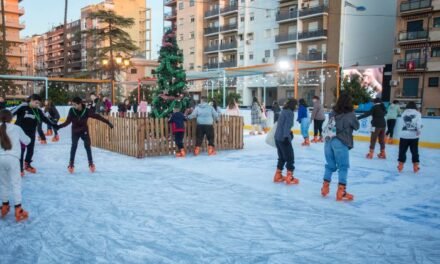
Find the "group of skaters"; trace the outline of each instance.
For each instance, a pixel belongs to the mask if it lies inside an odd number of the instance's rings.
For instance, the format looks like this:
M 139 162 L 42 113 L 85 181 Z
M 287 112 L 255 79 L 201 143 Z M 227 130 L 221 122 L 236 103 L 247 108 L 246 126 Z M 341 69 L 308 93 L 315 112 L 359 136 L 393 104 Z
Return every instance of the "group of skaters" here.
M 413 170 L 415 174 L 420 170 L 418 144 L 422 126 L 421 114 L 413 101 L 408 103 L 405 110 L 401 111 L 398 101 L 394 101 L 387 110 L 380 98 L 374 99 L 374 106 L 368 111 L 359 116 L 355 114 L 351 96 L 343 93 L 338 99 L 329 116 L 326 126 L 322 127 L 326 118 L 319 97 L 315 96 L 313 100 L 313 109 L 310 119 L 307 106 L 304 99 L 299 100 L 298 116 L 297 120 L 301 127 L 301 133 L 304 138 L 303 146 L 309 146 L 309 123 L 314 122 L 314 137 L 313 142 L 325 142 L 324 151 L 326 162 L 321 193 L 325 198 L 330 192 L 330 183 L 334 172 L 338 171 L 339 180 L 336 201 L 351 201 L 355 197 L 346 191 L 349 162 L 349 150 L 353 148 L 353 131 L 358 130 L 360 126 L 359 120 L 371 116 L 371 123 L 372 127 L 369 151 L 365 158 L 373 160 L 376 142 L 379 141 L 380 151 L 377 156 L 380 159 L 386 159 L 386 142 L 393 144 L 393 134 L 397 118 L 401 114 L 403 124 L 400 135 L 398 162 L 397 171 L 402 172 L 406 159 L 406 154 L 409 148 L 412 155 Z M 293 137 L 292 128 L 294 124 L 294 113 L 298 102 L 294 99 L 290 99 L 285 104 L 277 120 L 274 137 L 278 155 L 278 162 L 274 182 L 284 182 L 289 185 L 300 183 L 294 175 L 294 152 L 292 144 Z M 283 177 L 282 172 L 285 167 L 288 173 Z

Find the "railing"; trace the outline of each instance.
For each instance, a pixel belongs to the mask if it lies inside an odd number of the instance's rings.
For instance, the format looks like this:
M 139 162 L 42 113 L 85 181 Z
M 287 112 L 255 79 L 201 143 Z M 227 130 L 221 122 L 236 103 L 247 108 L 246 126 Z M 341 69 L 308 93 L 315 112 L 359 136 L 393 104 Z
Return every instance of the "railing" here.
M 219 46 L 218 44 L 216 45 L 206 46 L 204 49 L 205 53 L 206 52 L 218 51 L 219 50 Z
M 426 60 L 424 59 L 419 58 L 417 59 L 409 59 L 411 60 L 404 59 L 398 60 L 396 64 L 396 68 L 399 70 L 411 70 L 411 65 L 409 65 L 411 62 L 413 69 L 425 69 L 426 67 Z
M 400 32 L 399 35 L 399 41 L 409 41 L 414 40 L 427 39 L 428 37 L 428 31 L 422 30 L 424 31 L 418 31 Z
M 297 33 L 292 33 L 288 34 L 281 34 L 276 36 L 275 39 L 275 40 L 277 43 L 282 42 L 293 41 L 297 40 Z
M 234 11 L 238 11 L 238 5 L 236 4 L 232 5 L 229 5 L 221 9 L 221 13 L 225 13 Z
M 222 26 L 220 30 L 220 31 L 224 32 L 222 31 L 237 30 L 238 28 L 238 24 L 227 24 L 229 25 Z
M 297 19 L 298 12 L 297 11 L 297 10 L 290 11 L 288 10 L 284 10 L 286 11 L 281 11 L 277 13 L 276 17 L 276 21 L 280 21 L 292 19 Z
M 211 10 L 206 11 L 204 15 L 205 19 L 207 17 L 218 16 L 220 12 L 220 9 L 217 7 Z
M 298 54 L 298 58 L 299 60 L 312 61 L 318 61 L 325 60 L 327 59 L 327 55 L 325 52 L 324 54 L 321 52 L 312 52 L 314 53 L 302 54 Z
M 305 39 L 312 38 L 323 37 L 327 36 L 327 30 L 323 30 L 321 28 L 320 30 L 304 32 L 299 33 L 299 39 Z
M 233 49 L 237 48 L 237 42 L 233 42 L 229 43 L 224 43 L 220 45 L 220 50 L 224 50 Z
M 224 68 L 237 67 L 237 61 L 228 61 L 226 62 L 222 62 L 219 64 L 219 68 Z
M 321 5 L 323 6 L 318 6 L 305 9 L 300 10 L 300 16 L 306 16 L 316 14 L 328 12 L 328 6 L 326 5 Z
M 220 66 L 219 65 L 218 63 L 207 63 L 209 64 L 205 64 L 205 68 L 210 69 L 216 69 Z
M 176 149 L 171 130 L 166 118 L 155 119 L 146 117 L 145 114 L 134 114 L 130 113 L 123 117 L 118 117 L 114 114 L 108 117 L 109 121 L 115 126 L 112 130 L 108 129 L 107 125 L 96 120 L 90 119 L 88 124 L 91 141 L 92 146 L 138 158 L 141 158 L 166 155 L 173 155 Z M 243 117 L 227 116 L 222 116 L 214 125 L 215 136 L 214 141 L 217 150 L 243 149 L 243 134 L 244 126 Z M 188 153 L 192 152 L 195 148 L 196 136 L 196 129 L 197 125 L 195 120 L 189 120 L 185 125 L 184 147 Z M 206 152 L 207 146 L 207 142 L 202 143 L 201 150 Z
M 421 9 L 424 9 L 432 7 L 432 0 L 412 0 L 410 1 L 409 1 L 401 3 L 400 8 L 400 12 L 406 12 L 413 11 Z
M 168 20 L 176 18 L 177 14 L 177 12 L 167 12 L 169 13 L 165 13 L 164 17 L 167 21 Z
M 204 29 L 204 33 L 205 35 L 209 34 L 218 33 L 220 31 L 220 27 L 208 27 L 210 28 L 206 28 Z

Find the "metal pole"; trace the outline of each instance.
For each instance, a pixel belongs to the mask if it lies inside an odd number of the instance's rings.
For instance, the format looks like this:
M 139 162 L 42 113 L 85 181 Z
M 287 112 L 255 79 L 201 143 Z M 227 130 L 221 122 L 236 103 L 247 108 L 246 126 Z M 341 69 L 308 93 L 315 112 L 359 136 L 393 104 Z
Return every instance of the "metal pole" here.
M 226 108 L 226 73 L 224 69 L 223 70 L 223 108 Z
M 263 89 L 263 102 L 265 108 L 266 106 L 266 85 L 267 83 L 265 78 L 263 81 L 263 86 L 264 84 Z
M 321 84 L 321 95 L 320 93 L 321 102 L 322 106 L 324 103 L 324 85 L 325 77 L 323 72 L 324 70 L 325 69 L 321 68 L 321 74 L 320 78 Z M 321 49 L 322 56 L 321 57 L 322 67 L 324 63 L 324 53 Z
M 45 99 L 48 100 L 48 80 L 46 77 L 45 84 Z M 35 89 L 35 86 L 34 87 Z

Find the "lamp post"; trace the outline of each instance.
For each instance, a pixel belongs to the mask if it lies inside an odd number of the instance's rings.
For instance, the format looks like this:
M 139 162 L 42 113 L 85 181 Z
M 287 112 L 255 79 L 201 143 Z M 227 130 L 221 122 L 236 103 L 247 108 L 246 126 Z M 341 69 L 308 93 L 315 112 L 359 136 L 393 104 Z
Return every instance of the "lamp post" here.
M 113 104 L 116 102 L 115 93 L 115 87 L 116 75 L 115 76 L 116 67 L 114 66 L 123 67 L 128 67 L 130 64 L 130 60 L 127 56 L 127 58 L 122 57 L 119 53 L 115 58 L 111 53 L 110 59 L 104 58 L 101 62 L 104 67 L 108 66 L 110 64 L 111 85 L 112 96 L 112 100 Z

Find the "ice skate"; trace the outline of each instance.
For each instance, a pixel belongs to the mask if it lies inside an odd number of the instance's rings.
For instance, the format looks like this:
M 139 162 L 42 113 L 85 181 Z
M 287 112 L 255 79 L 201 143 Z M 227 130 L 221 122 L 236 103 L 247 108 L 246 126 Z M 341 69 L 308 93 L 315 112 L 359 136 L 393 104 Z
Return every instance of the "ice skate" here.
M 330 190 L 330 182 L 326 181 L 325 182 L 324 180 L 323 185 L 321 189 L 321 193 L 323 197 L 325 197 L 329 194 Z
M 20 206 L 15 208 L 15 217 L 17 222 L 18 222 L 28 219 L 29 215 L 27 211 L 26 211 Z
M 59 135 L 55 135 L 52 139 L 52 142 L 58 142 L 59 140 Z
M 310 142 L 314 143 L 318 143 L 319 141 L 319 140 L 318 136 L 314 136 L 313 140 Z
M 5 203 L 7 204 L 2 204 L 1 211 L 1 217 L 3 218 L 9 213 L 10 209 L 10 207 L 9 203 Z
M 200 153 L 200 147 L 195 147 L 194 152 L 194 156 L 198 156 Z
M 94 164 L 92 162 L 90 165 L 89 163 L 89 168 L 91 173 L 94 173 L 96 170 L 96 168 Z
M 302 144 L 302 146 L 310 146 L 310 142 L 309 138 L 304 139 L 304 142 Z
M 47 144 L 47 141 L 45 140 L 40 140 L 40 144 L 45 145 Z
M 53 134 L 53 133 L 52 129 L 48 129 L 45 135 L 46 136 L 52 136 Z
M 352 201 L 354 198 L 354 196 L 346 191 L 346 186 L 341 184 L 339 184 L 338 189 L 336 196 L 336 200 L 339 201 Z
M 285 181 L 287 185 L 294 185 L 299 184 L 299 180 L 296 178 L 294 178 L 293 173 L 292 171 L 287 171 L 287 173 Z
M 27 172 L 35 174 L 37 170 L 33 167 L 32 167 L 30 163 L 26 162 L 25 163 L 25 171 L 27 171 Z
M 404 163 L 403 162 L 399 162 L 397 167 L 398 171 L 398 172 L 402 172 L 404 167 Z
M 381 150 L 381 152 L 377 155 L 379 159 L 386 159 L 386 155 L 385 150 Z
M 371 150 L 369 152 L 366 156 L 366 158 L 369 159 L 373 159 L 374 154 L 374 150 L 369 149 Z
M 185 149 L 182 149 L 178 152 L 177 152 L 175 156 L 178 158 L 184 158 L 186 155 Z
M 273 181 L 276 183 L 280 183 L 285 181 L 285 177 L 282 175 L 282 171 L 278 169 L 277 169 L 275 174 L 274 177 Z
M 68 167 L 68 169 L 69 173 L 73 174 L 74 172 L 74 165 L 72 164 L 71 163 Z
M 419 163 L 413 163 L 413 169 L 414 173 L 418 173 L 420 169 Z
M 213 156 L 217 154 L 215 148 L 212 146 L 208 146 L 208 156 Z

